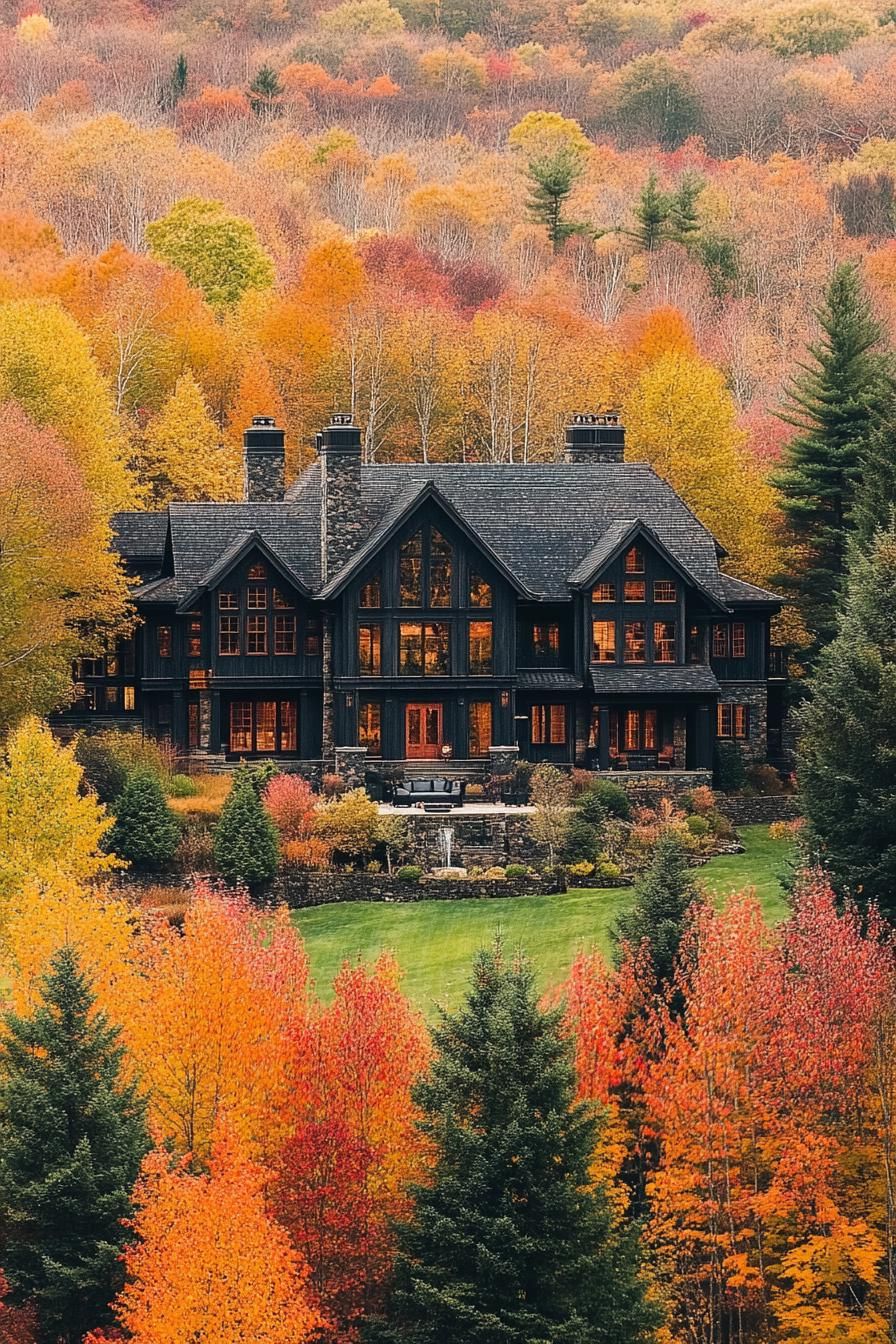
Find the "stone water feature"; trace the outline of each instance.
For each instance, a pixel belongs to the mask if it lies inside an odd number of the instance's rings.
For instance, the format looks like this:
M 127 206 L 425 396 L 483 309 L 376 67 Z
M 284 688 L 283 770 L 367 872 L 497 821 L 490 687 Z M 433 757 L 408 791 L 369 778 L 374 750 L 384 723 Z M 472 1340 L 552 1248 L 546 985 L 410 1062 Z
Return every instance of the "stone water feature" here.
M 466 867 L 452 866 L 452 852 L 454 837 L 454 829 L 448 826 L 439 828 L 437 835 L 437 842 L 441 865 L 433 870 L 433 876 L 439 878 L 455 878 L 466 877 L 467 871 Z

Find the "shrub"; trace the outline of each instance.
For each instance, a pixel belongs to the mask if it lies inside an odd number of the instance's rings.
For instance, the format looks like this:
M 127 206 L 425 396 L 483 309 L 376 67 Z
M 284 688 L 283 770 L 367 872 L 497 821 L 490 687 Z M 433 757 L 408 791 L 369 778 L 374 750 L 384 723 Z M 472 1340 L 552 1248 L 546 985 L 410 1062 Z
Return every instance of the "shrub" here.
M 596 786 L 592 785 L 573 799 L 574 806 L 581 817 L 593 827 L 601 829 L 609 814 L 599 797 Z
M 301 869 L 310 870 L 323 870 L 330 866 L 332 858 L 332 846 L 325 840 L 315 835 L 304 839 L 287 841 L 283 847 L 283 856 L 285 861 Z
M 601 837 L 597 828 L 580 815 L 574 815 L 569 824 L 562 851 L 562 857 L 567 865 L 582 862 L 595 863 L 601 850 Z
M 506 878 L 506 869 L 497 865 L 495 865 L 486 869 L 482 876 L 486 879 L 503 880 Z
M 319 799 L 309 783 L 301 775 L 280 773 L 271 779 L 264 791 L 263 802 L 274 822 L 283 841 L 289 841 L 307 839 L 312 833 Z
M 573 768 L 569 775 L 574 801 L 583 793 L 593 788 L 599 779 L 596 772 L 580 768 Z
M 756 764 L 747 768 L 746 773 L 747 782 L 758 793 L 762 795 L 779 796 L 785 794 L 785 787 L 778 771 L 772 766 L 768 764 Z
M 241 770 L 237 774 L 214 833 L 213 848 L 214 857 L 219 870 L 232 885 L 244 884 L 251 888 L 271 879 L 277 871 L 279 849 L 276 828 L 261 802 L 250 774 Z
M 199 793 L 199 789 L 191 777 L 181 773 L 174 773 L 165 780 L 164 791 L 169 798 L 181 798 L 194 797 Z
M 622 869 L 617 863 L 607 860 L 602 860 L 597 867 L 597 876 L 601 879 L 610 882 L 616 882 L 622 877 Z
M 715 810 L 716 802 L 713 790 L 707 786 L 702 785 L 682 797 L 682 803 L 686 811 L 701 816 L 705 816 Z
M 609 816 L 624 820 L 629 820 L 632 811 L 631 802 L 627 793 L 620 785 L 607 780 L 600 779 L 594 787 L 594 791 L 600 804 Z
M 536 766 L 533 762 L 518 759 L 514 764 L 510 779 L 510 790 L 525 802 L 529 802 L 532 778 Z
M 505 875 L 508 880 L 518 880 L 526 878 L 529 873 L 528 866 L 520 864 L 509 864 L 505 870 Z
M 699 838 L 709 835 L 712 829 L 709 820 L 702 816 L 696 815 L 692 815 L 687 818 L 686 825 L 691 835 Z
M 798 838 L 805 825 L 804 819 L 799 818 L 789 820 L 773 822 L 769 827 L 769 836 L 772 840 L 781 841 L 792 841 Z
M 322 776 L 321 785 L 321 791 L 324 797 L 328 799 L 338 797 L 344 794 L 348 791 L 348 786 L 344 778 L 340 775 L 336 773 L 326 773 Z
M 148 771 L 161 780 L 170 773 L 171 756 L 162 746 L 135 733 L 108 729 L 95 733 L 82 734 L 76 742 L 75 757 L 82 768 L 86 782 L 103 802 L 111 803 L 122 793 L 129 775 L 136 769 Z
M 367 795 L 363 788 L 358 788 L 336 798 L 331 798 L 317 814 L 314 829 L 316 835 L 328 841 L 334 851 L 356 862 L 367 858 L 374 852 L 379 840 L 379 814 L 377 806 Z
M 397 880 L 406 883 L 418 883 L 421 879 L 423 875 L 421 868 L 415 865 L 405 865 L 398 870 L 396 874 Z
M 208 872 L 213 864 L 213 849 L 211 833 L 207 827 L 193 823 L 184 828 L 176 853 L 177 865 L 183 872 Z
M 736 744 L 729 742 L 721 742 L 716 746 L 715 761 L 715 781 L 718 788 L 725 793 L 736 793 L 746 786 L 746 772 L 741 752 Z
M 272 761 L 263 761 L 256 764 L 249 765 L 244 762 L 240 764 L 234 774 L 234 786 L 239 781 L 249 783 L 259 798 L 263 796 L 270 783 L 280 772 L 276 763 Z
M 180 824 L 169 808 L 157 776 L 148 770 L 140 769 L 131 773 L 117 801 L 115 821 L 108 838 L 109 848 L 120 857 L 127 860 L 136 870 L 157 871 L 166 867 L 173 861 L 181 836 Z
M 588 861 L 582 861 L 567 865 L 567 870 L 570 876 L 583 879 L 587 879 L 593 875 L 595 871 L 595 863 Z

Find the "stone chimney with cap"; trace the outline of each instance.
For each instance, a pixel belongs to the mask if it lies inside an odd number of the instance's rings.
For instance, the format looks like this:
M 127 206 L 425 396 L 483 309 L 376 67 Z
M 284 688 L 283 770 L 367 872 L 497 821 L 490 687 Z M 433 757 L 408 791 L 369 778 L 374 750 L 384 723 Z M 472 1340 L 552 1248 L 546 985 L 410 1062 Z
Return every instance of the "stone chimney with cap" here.
M 350 414 L 334 414 L 328 426 L 317 435 L 316 444 L 321 463 L 321 557 L 324 582 L 333 576 L 357 550 L 363 532 L 361 510 L 361 469 L 362 455 L 361 432 Z
M 243 435 L 244 457 L 244 500 L 255 502 L 267 502 L 282 501 L 285 490 L 285 431 L 277 427 L 275 418 L 266 416 L 255 416 Z
M 612 412 L 601 414 L 575 414 L 570 417 L 565 430 L 565 449 L 564 460 L 568 463 L 585 464 L 615 462 L 622 462 L 624 458 L 625 431 L 618 413 Z

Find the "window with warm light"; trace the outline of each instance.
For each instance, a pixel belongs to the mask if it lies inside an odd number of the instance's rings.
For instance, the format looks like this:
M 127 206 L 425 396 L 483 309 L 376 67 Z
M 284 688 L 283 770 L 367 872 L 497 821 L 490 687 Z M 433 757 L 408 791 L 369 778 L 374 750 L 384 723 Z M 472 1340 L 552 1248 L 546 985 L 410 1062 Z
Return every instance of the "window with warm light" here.
M 382 604 L 381 582 L 380 575 L 375 575 L 363 584 L 359 593 L 359 607 L 364 608 L 380 608 Z
M 624 563 L 624 569 L 626 574 L 643 574 L 645 569 L 644 560 L 644 553 L 642 549 L 636 546 L 632 546 L 626 553 Z
M 653 601 L 658 604 L 673 603 L 677 602 L 677 586 L 674 581 L 666 580 L 655 580 L 653 586 Z
M 492 706 L 490 701 L 474 701 L 468 705 L 468 750 L 471 758 L 488 757 L 492 736 Z
M 616 601 L 616 585 L 612 582 L 600 582 L 593 587 L 592 594 L 592 601 L 595 603 L 611 603 Z
M 653 629 L 654 661 L 658 663 L 668 664 L 676 662 L 676 627 L 674 622 L 655 622 Z
M 592 661 L 600 663 L 615 663 L 617 654 L 616 643 L 616 621 L 609 621 L 595 620 L 592 624 L 593 639 L 592 644 Z
M 470 675 L 491 675 L 493 671 L 493 626 L 491 621 L 477 621 L 469 622 L 469 669 Z
M 358 626 L 358 655 L 359 675 L 364 676 L 381 675 L 382 669 L 382 627 L 377 623 L 365 623 Z
M 626 580 L 624 584 L 624 601 L 627 603 L 642 603 L 646 601 L 646 584 L 644 580 Z
M 746 634 L 744 622 L 734 622 L 731 627 L 731 654 L 732 658 L 746 658 Z
M 247 616 L 246 621 L 246 654 L 253 656 L 267 655 L 267 616 Z
M 646 626 L 644 621 L 635 621 L 633 622 L 625 622 L 624 629 L 623 661 L 628 664 L 638 664 L 646 662 Z
M 474 571 L 470 573 L 469 596 L 469 606 L 481 608 L 491 608 L 493 604 L 493 596 L 492 585 L 479 574 Z

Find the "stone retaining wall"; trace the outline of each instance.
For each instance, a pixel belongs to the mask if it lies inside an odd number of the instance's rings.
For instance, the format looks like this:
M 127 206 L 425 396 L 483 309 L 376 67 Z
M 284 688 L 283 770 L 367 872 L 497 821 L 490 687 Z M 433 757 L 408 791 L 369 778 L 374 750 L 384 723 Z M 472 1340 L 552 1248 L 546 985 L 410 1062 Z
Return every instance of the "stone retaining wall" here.
M 748 797 L 728 797 L 718 793 L 717 798 L 718 810 L 731 821 L 735 827 L 754 824 L 768 825 L 777 821 L 794 820 L 802 815 L 800 799 L 793 795 L 768 795 Z
M 284 868 L 274 880 L 270 892 L 273 899 L 283 902 L 292 908 L 308 908 L 333 903 L 365 901 L 405 903 L 429 900 L 485 899 L 555 893 L 560 889 L 557 877 L 514 879 L 442 879 L 425 877 L 416 883 L 402 881 L 384 874 L 315 872 Z

